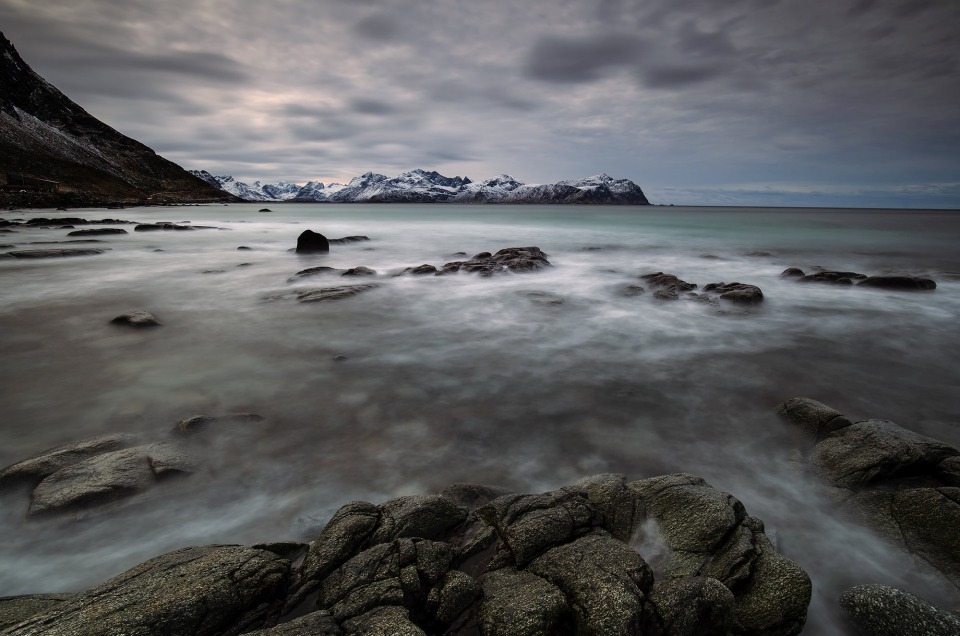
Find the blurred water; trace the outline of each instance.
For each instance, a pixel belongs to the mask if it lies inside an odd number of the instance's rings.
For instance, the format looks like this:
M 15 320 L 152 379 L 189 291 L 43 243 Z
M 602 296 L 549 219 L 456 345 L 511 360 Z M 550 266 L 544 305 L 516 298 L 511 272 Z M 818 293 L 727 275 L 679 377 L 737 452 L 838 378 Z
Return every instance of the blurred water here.
M 811 481 L 788 460 L 800 440 L 771 414 L 775 405 L 792 396 L 812 396 L 856 418 L 882 417 L 956 445 L 960 370 L 956 318 L 960 313 L 960 215 L 953 212 L 525 206 L 273 205 L 273 214 L 257 213 L 262 204 L 68 212 L 75 217 L 184 222 L 221 228 L 179 232 L 155 232 L 103 237 L 107 254 L 36 262 L 0 258 L 0 464 L 6 465 L 52 445 L 119 430 L 158 440 L 179 420 L 197 413 L 258 412 L 268 423 L 213 440 L 205 450 L 207 469 L 144 505 L 78 523 L 24 522 L 24 493 L 2 494 L 0 595 L 81 589 L 166 550 L 190 544 L 304 538 L 342 503 L 433 491 L 457 481 L 503 485 L 530 492 L 563 486 L 593 472 L 622 472 L 632 479 L 678 471 L 691 472 L 734 494 L 775 532 L 782 550 L 806 568 L 817 585 L 808 633 L 834 633 L 833 599 L 841 586 L 874 581 L 903 586 L 940 603 L 957 603 L 943 585 L 910 572 L 909 562 L 863 530 L 836 518 Z M 737 281 L 761 286 L 766 302 L 747 312 L 735 308 L 621 295 L 620 289 L 657 270 L 700 284 Z M 454 255 L 536 244 L 554 265 L 544 272 L 482 279 L 474 275 L 393 277 L 405 267 L 463 259 Z M 783 268 L 817 266 L 868 273 L 897 272 L 929 275 L 939 283 L 936 292 L 915 294 L 800 284 L 777 278 Z M 374 268 L 380 288 L 341 301 L 311 304 L 265 299 L 286 292 L 360 281 L 333 276 L 286 282 L 298 270 L 319 265 Z M 299 256 L 290 251 L 307 227 L 332 237 L 367 234 L 371 242 L 333 246 L 329 255 Z M 149 309 L 165 326 L 141 331 L 112 327 L 110 318 L 135 308 Z M 19 229 L 1 240 L 23 250 L 32 241 L 66 240 L 67 229 Z M 7 219 L 61 214 L 35 210 L 2 214 Z M 531 290 L 561 297 L 562 304 L 535 302 Z

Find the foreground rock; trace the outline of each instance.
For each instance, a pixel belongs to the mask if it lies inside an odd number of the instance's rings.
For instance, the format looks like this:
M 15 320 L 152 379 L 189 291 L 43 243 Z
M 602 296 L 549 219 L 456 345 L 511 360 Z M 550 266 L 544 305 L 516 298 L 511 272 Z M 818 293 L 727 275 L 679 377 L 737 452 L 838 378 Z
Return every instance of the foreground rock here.
M 777 409 L 785 419 L 817 440 L 805 457 L 809 468 L 832 487 L 840 509 L 870 526 L 881 535 L 900 545 L 915 557 L 922 566 L 932 566 L 960 589 L 960 493 L 960 450 L 937 440 L 923 436 L 884 420 L 851 421 L 835 410 L 808 398 L 793 398 Z
M 36 594 L 19 596 L 0 598 L 0 630 L 12 626 L 40 613 L 46 612 L 73 598 L 75 594 Z
M 109 634 L 145 634 L 171 636 L 209 636 L 240 633 L 263 625 L 273 606 L 281 601 L 288 577 L 291 562 L 263 549 L 234 546 L 203 546 L 182 549 L 150 560 L 88 591 L 28 619 L 4 632 L 21 636 L 89 636 Z
M 162 442 L 103 453 L 59 469 L 42 479 L 32 492 L 28 515 L 33 516 L 67 512 L 99 505 L 145 492 L 162 480 L 175 475 L 193 472 L 196 468 L 196 460 L 180 446 L 171 442 Z
M 120 315 L 110 320 L 111 324 L 124 325 L 137 328 L 161 326 L 161 323 L 151 314 L 144 310 L 135 310 Z
M 843 593 L 840 599 L 840 605 L 845 616 L 862 636 L 957 636 L 960 632 L 960 617 L 942 609 L 899 589 L 881 585 L 872 584 L 853 587 Z
M 0 470 L 0 486 L 8 486 L 27 483 L 34 485 L 44 478 L 66 467 L 98 455 L 128 447 L 135 443 L 134 436 L 123 434 L 115 434 L 85 440 L 51 449 Z
M 506 494 L 490 487 L 457 485 L 438 495 L 402 497 L 377 505 L 358 501 L 343 506 L 308 547 L 291 542 L 250 547 L 206 546 L 183 549 L 155 558 L 93 589 L 38 612 L 4 633 L 17 635 L 170 634 L 350 635 L 373 634 L 514 634 L 695 636 L 703 634 L 792 635 L 802 630 L 811 593 L 809 580 L 799 567 L 778 553 L 764 534 L 762 521 L 749 516 L 740 502 L 694 476 L 678 474 L 628 483 L 621 475 L 597 475 L 567 488 L 541 494 Z M 668 555 L 647 563 L 643 553 Z
M 300 254 L 311 253 L 324 253 L 329 252 L 329 243 L 327 239 L 324 235 L 308 230 L 306 230 L 299 235 L 295 252 Z

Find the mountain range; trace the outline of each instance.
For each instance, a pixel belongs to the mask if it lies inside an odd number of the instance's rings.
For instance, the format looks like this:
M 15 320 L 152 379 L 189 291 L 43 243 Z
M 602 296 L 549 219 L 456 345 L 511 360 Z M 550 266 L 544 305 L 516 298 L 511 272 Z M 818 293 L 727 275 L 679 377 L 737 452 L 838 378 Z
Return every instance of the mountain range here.
M 35 72 L 21 57 L 11 42 L 0 33 L 0 205 L 39 206 L 101 204 L 105 202 L 131 203 L 235 200 L 231 196 L 190 174 L 179 166 L 158 155 L 147 146 L 124 135 L 95 118 Z
M 347 184 L 333 183 L 326 185 L 317 181 L 311 181 L 302 186 L 284 181 L 273 184 L 262 184 L 259 180 L 249 184 L 238 181 L 233 176 L 215 176 L 204 170 L 191 172 L 211 185 L 247 201 L 284 201 L 348 203 L 429 203 L 434 202 L 457 203 L 564 204 L 602 204 L 645 205 L 650 204 L 639 186 L 627 179 L 615 179 L 605 174 L 579 179 L 547 184 L 525 184 L 508 175 L 501 175 L 475 183 L 467 177 L 446 177 L 435 171 L 416 169 L 391 178 L 381 174 L 369 172 L 354 178 Z

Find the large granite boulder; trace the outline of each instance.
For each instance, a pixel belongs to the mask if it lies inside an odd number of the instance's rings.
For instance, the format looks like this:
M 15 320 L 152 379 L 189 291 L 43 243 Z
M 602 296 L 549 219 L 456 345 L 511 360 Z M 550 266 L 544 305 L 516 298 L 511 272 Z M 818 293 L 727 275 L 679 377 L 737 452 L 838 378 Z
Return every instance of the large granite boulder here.
M 32 492 L 28 515 L 32 516 L 70 511 L 98 505 L 144 492 L 156 485 L 160 480 L 176 475 L 194 472 L 196 462 L 180 445 L 170 442 L 159 442 L 100 454 L 62 468 L 42 479 Z
M 72 594 L 33 594 L 0 598 L 0 630 L 17 624 L 31 617 L 51 610 L 76 596 Z
M 845 616 L 861 636 L 957 636 L 960 632 L 960 616 L 948 612 L 902 590 L 878 584 L 870 584 L 853 587 L 847 590 L 840 596 L 840 606 Z
M 940 441 L 915 433 L 892 422 L 883 420 L 866 420 L 852 423 L 836 410 L 806 398 L 793 398 L 777 409 L 787 421 L 798 426 L 817 441 L 806 455 L 807 466 L 831 487 L 840 509 L 869 526 L 916 557 L 921 567 L 931 566 L 960 588 L 960 534 L 956 530 L 960 525 L 960 450 Z
M 20 636 L 101 636 L 109 634 L 133 634 L 173 636 L 215 636 L 238 633 L 261 626 L 280 601 L 286 585 L 290 563 L 269 551 L 237 546 L 201 546 L 178 550 L 150 560 L 84 593 L 75 596 L 8 629 L 5 634 Z
M 682 636 L 698 634 L 786 635 L 800 633 L 810 596 L 809 581 L 799 567 L 775 551 L 758 520 L 750 516 L 735 498 L 690 475 L 675 475 L 629 483 L 619 475 L 596 475 L 567 488 L 541 494 L 505 494 L 496 488 L 458 484 L 437 495 L 402 497 L 377 505 L 356 501 L 340 509 L 309 546 L 288 542 L 242 548 L 219 546 L 186 549 L 155 559 L 86 593 L 31 616 L 7 634 L 237 634 L 259 629 L 262 636 L 384 634 L 570 635 L 580 634 Z M 670 561 L 659 576 L 637 547 L 638 533 L 655 523 Z
M 132 446 L 136 441 L 135 436 L 124 434 L 113 434 L 80 441 L 48 450 L 0 470 L 0 487 L 18 484 L 27 484 L 34 485 L 44 478 L 66 467 L 101 454 Z
M 299 236 L 297 242 L 296 253 L 324 253 L 329 252 L 329 243 L 327 239 L 324 235 L 315 232 L 311 230 L 305 230 Z

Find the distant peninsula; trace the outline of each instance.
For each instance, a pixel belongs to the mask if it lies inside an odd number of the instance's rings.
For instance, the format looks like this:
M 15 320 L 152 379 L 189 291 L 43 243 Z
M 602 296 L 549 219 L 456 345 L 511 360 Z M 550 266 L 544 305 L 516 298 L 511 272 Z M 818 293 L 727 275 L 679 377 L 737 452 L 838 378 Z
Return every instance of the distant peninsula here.
M 627 179 L 615 179 L 605 174 L 547 184 L 526 184 L 504 174 L 478 182 L 465 177 L 446 177 L 435 171 L 416 169 L 392 178 L 372 172 L 355 177 L 346 184 L 311 181 L 302 186 L 284 181 L 265 185 L 259 181 L 249 184 L 236 180 L 233 176 L 215 176 L 206 171 L 190 171 L 196 176 L 222 191 L 247 201 L 276 201 L 354 203 L 493 203 L 516 204 L 591 204 L 650 205 L 640 186 Z

